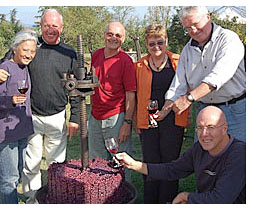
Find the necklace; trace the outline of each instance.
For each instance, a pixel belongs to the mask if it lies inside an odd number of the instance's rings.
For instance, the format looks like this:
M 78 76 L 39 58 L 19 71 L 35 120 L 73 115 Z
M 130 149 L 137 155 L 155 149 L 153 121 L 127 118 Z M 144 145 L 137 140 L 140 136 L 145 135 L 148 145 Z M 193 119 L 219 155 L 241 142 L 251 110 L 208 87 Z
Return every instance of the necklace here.
M 161 63 L 158 67 L 156 66 L 152 57 L 151 55 L 151 58 L 153 66 L 157 69 L 158 72 L 162 70 L 164 62 L 165 64 L 166 62 L 166 54 L 165 54 L 163 59 Z

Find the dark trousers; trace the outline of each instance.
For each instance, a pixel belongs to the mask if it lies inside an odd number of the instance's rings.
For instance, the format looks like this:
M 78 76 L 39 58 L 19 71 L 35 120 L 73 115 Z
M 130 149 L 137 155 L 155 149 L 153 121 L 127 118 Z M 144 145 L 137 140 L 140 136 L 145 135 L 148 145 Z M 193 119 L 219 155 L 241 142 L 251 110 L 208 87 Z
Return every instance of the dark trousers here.
M 170 162 L 178 158 L 180 154 L 181 148 L 183 142 L 184 128 L 175 125 L 169 120 L 168 122 L 167 120 L 160 123 L 158 128 L 142 129 L 142 136 L 141 134 L 142 145 L 143 161 L 147 163 L 161 163 Z M 170 202 L 174 199 L 178 192 L 178 180 L 174 181 L 159 180 L 147 179 L 147 176 L 143 175 L 144 187 L 144 203 L 152 204 L 155 203 L 157 204 Z

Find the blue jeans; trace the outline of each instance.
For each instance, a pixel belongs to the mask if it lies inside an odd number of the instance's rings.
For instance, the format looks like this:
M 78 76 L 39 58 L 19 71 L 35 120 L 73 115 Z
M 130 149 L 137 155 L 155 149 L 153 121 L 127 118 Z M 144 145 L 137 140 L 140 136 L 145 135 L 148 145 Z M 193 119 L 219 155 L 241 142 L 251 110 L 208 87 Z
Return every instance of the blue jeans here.
M 17 204 L 18 202 L 18 198 L 17 189 L 18 181 L 23 169 L 24 164 L 24 160 L 27 143 L 27 138 L 12 142 L 4 142 L 0 143 L 0 204 Z
M 232 135 L 235 138 L 242 141 L 246 142 L 246 98 L 245 98 L 241 100 L 240 100 L 233 104 L 224 105 L 220 105 L 218 106 L 224 113 L 225 114 L 228 125 L 228 134 Z M 199 103 L 198 103 L 197 106 L 197 116 L 199 112 L 208 105 Z M 195 137 L 195 141 L 199 140 L 198 139 L 196 134 Z

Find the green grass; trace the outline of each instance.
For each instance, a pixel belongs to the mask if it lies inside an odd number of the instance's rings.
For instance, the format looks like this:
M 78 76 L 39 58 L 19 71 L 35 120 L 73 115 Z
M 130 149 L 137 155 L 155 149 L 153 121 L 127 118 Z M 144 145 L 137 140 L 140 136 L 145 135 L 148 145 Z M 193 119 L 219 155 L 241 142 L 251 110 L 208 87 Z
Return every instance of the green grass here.
M 67 149 L 67 154 L 66 159 L 68 160 L 75 159 L 79 159 L 81 158 L 80 153 L 80 138 L 79 133 L 76 137 L 75 135 L 72 140 L 68 140 Z M 138 204 L 143 203 L 143 182 L 142 175 L 136 172 L 132 171 L 132 182 L 135 187 L 136 187 L 138 195 L 136 201 L 134 202 Z M 195 191 L 195 182 L 194 175 L 192 175 L 188 177 L 180 180 L 179 185 L 179 192 L 184 191 L 192 192 Z M 194 124 L 189 127 L 191 128 L 186 129 L 185 136 L 182 148 L 181 154 L 189 147 L 193 144 L 194 128 Z M 134 153 L 133 157 L 138 160 L 142 160 L 141 144 L 140 143 L 139 136 L 134 133 L 134 130 L 132 134 Z M 41 163 L 42 182 L 44 186 L 47 182 L 47 174 L 44 156 Z M 19 194 L 20 192 L 19 198 L 20 196 L 20 203 L 24 203 L 26 199 L 25 198 L 22 194 L 21 190 L 21 186 L 19 184 L 18 189 Z M 192 117 L 195 118 L 195 116 Z

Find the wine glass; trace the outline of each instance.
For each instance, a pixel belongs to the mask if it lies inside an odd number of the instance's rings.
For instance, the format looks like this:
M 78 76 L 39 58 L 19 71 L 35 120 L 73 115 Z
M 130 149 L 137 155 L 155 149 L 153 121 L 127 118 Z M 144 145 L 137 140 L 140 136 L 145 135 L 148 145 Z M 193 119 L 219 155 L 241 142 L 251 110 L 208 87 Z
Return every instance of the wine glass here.
M 149 100 L 147 110 L 148 108 L 149 116 L 149 126 L 150 128 L 154 128 L 158 127 L 158 124 L 153 115 L 158 111 L 158 100 Z
M 118 151 L 119 145 L 118 140 L 114 137 L 108 137 L 110 138 L 106 138 L 105 141 L 105 145 L 107 149 L 111 154 L 115 155 Z
M 18 80 L 17 85 L 18 90 L 21 94 L 25 94 L 28 90 L 28 84 L 27 80 Z M 24 102 L 20 104 L 22 105 L 26 104 L 24 103 Z
M 119 141 L 114 137 L 108 137 L 110 138 L 106 138 L 105 141 L 105 145 L 107 149 L 111 154 L 113 158 L 113 167 L 116 168 L 123 166 L 115 159 L 115 155 L 118 151 L 119 147 Z
M 156 112 L 158 109 L 158 100 L 149 100 L 148 105 L 148 110 L 150 114 L 152 114 L 156 113 Z

